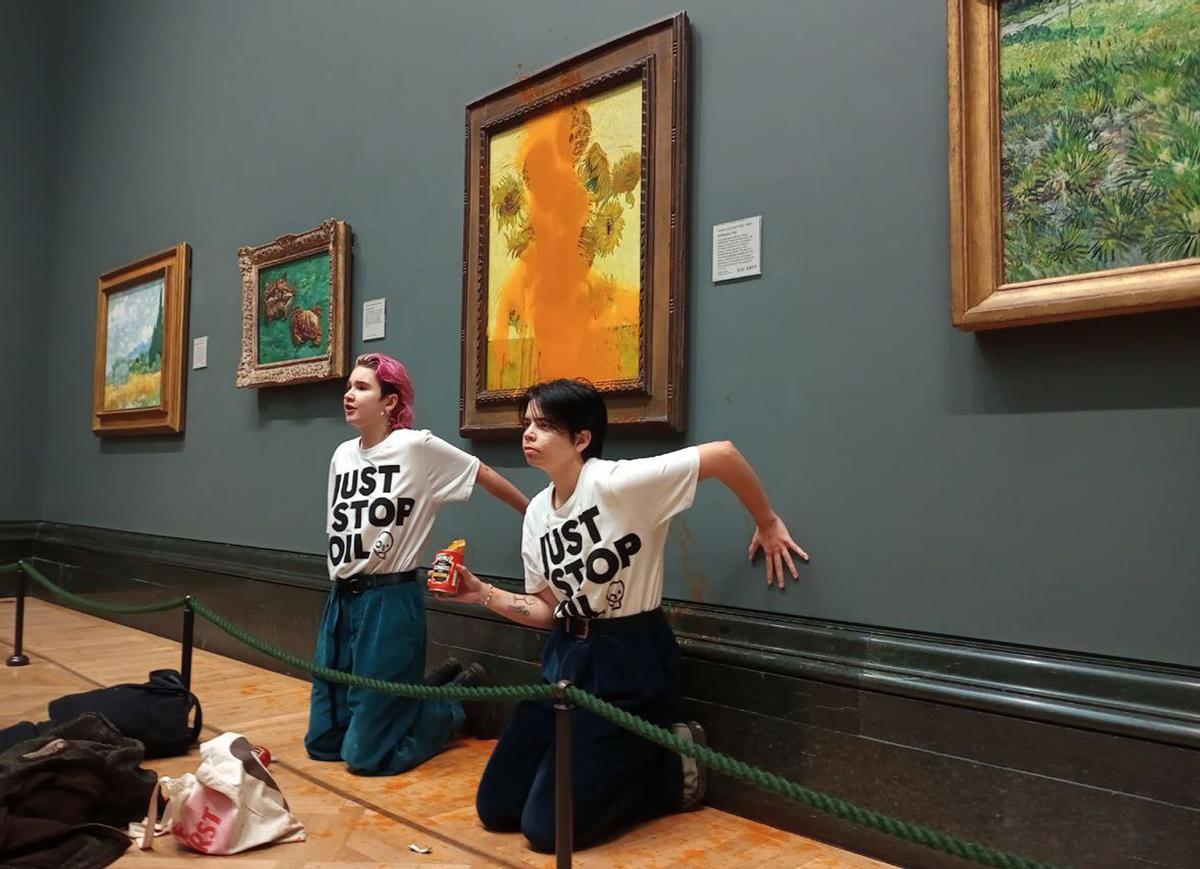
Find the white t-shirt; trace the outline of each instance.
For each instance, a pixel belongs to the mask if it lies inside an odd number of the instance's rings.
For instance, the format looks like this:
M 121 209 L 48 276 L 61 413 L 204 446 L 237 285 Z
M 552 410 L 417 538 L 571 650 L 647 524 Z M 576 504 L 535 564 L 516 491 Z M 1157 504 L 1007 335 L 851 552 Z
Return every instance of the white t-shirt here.
M 369 449 L 362 449 L 358 437 L 344 442 L 334 452 L 329 469 L 327 532 L 329 540 L 327 560 L 331 580 L 355 575 L 401 572 L 413 569 L 442 505 L 470 498 L 480 463 L 478 459 L 424 430 L 401 429 L 391 432 L 383 441 Z
M 699 469 L 699 450 L 692 447 L 655 457 L 624 461 L 588 460 L 583 466 L 573 495 L 557 510 L 553 508 L 553 484 L 532 499 L 524 517 L 522 546 L 526 591 L 534 595 L 549 585 L 558 601 L 556 617 L 611 618 L 629 616 L 656 608 L 662 603 L 663 553 L 671 518 L 693 504 Z

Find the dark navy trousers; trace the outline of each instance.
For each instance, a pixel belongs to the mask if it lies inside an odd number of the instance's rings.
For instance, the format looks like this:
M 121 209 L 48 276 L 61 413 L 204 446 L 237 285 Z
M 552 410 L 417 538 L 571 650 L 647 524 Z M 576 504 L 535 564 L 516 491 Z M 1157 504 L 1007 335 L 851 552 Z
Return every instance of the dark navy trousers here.
M 574 829 L 574 846 L 585 849 L 632 823 L 676 810 L 683 794 L 680 756 L 582 709 L 572 710 Z M 673 721 L 679 690 L 679 657 L 677 643 L 661 610 L 638 619 L 646 626 L 614 633 L 595 632 L 583 639 L 567 634 L 560 625 L 552 634 L 543 653 L 543 677 L 551 685 L 563 679 L 655 724 L 668 727 Z M 485 770 L 477 794 L 477 811 L 484 826 L 493 831 L 522 831 L 536 851 L 551 853 L 555 847 L 555 779 L 554 712 L 550 701 L 527 701 L 520 703 L 509 726 L 500 739 Z

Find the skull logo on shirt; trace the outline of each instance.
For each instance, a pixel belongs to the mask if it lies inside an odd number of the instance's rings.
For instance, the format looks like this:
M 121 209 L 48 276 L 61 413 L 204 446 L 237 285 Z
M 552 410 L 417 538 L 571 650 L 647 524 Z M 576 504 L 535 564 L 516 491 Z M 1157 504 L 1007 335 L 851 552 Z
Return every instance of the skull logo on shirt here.
M 385 557 L 392 547 L 394 542 L 392 537 L 389 532 L 383 530 L 372 545 L 372 549 L 375 555 L 381 558 Z
M 619 610 L 622 606 L 623 599 L 625 588 L 624 582 L 620 580 L 613 580 L 609 585 L 606 596 L 611 610 Z

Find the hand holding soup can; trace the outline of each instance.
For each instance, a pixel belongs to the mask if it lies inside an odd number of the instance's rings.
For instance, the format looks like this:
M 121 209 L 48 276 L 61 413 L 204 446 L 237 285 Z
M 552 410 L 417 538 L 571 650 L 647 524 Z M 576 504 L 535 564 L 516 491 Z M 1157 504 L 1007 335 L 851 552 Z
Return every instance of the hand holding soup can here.
M 457 595 L 459 591 L 459 580 L 457 572 L 457 567 L 462 564 L 465 556 L 466 543 L 465 539 L 456 539 L 447 547 L 436 554 L 428 574 L 427 587 L 432 592 L 450 595 Z

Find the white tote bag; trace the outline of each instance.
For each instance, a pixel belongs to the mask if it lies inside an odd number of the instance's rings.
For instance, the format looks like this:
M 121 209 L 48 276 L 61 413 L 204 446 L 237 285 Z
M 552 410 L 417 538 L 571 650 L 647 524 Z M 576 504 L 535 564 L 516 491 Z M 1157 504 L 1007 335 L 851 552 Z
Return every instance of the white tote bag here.
M 305 828 L 292 814 L 276 782 L 252 750 L 248 739 L 236 733 L 225 733 L 200 745 L 201 763 L 195 774 L 188 773 L 179 778 L 162 777 L 160 786 L 168 800 L 162 823 L 182 844 L 203 854 L 231 854 L 275 842 L 303 841 L 307 838 Z

